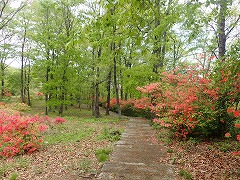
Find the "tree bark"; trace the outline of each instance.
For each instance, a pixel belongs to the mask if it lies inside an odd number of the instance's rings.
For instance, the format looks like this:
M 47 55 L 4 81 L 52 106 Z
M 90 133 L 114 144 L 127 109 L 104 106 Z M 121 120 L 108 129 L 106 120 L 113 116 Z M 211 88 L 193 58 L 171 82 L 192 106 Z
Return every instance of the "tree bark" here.
M 111 91 L 111 78 L 112 74 L 111 69 L 108 74 L 107 81 L 107 95 L 106 110 L 106 115 L 110 115 L 109 110 L 110 112 L 110 105 Z
M 1 58 L 1 98 L 5 97 L 4 96 L 5 82 L 5 70 L 4 63 Z
M 95 87 L 95 117 L 97 118 L 101 117 L 99 107 L 99 84 L 100 84 L 99 80 L 100 76 L 100 71 L 98 66 L 96 69 L 96 78 L 97 76 Z M 98 61 L 100 59 L 102 51 L 102 49 L 100 46 L 97 53 L 98 57 Z
M 30 75 L 31 71 L 31 68 L 30 59 L 28 65 L 27 81 L 27 88 L 26 86 L 27 94 L 28 106 L 31 106 L 30 89 L 30 84 L 31 78 L 30 80 L 31 76 L 31 73 Z
M 49 94 L 47 93 L 45 93 L 45 105 L 46 103 L 45 108 L 45 115 L 48 115 L 48 109 L 47 102 L 49 99 Z M 45 74 L 46 78 L 45 76 L 46 80 L 46 84 L 49 80 L 49 77 L 50 67 L 47 67 L 46 70 L 46 76 Z M 49 52 L 46 54 L 48 54 L 47 61 L 49 58 Z
M 226 17 L 227 5 L 227 1 L 225 0 L 220 0 L 219 3 L 220 8 L 219 11 L 218 29 L 218 45 L 219 53 L 219 57 L 218 57 L 220 61 L 225 61 L 226 45 L 226 35 L 225 31 L 226 25 Z
M 117 79 L 117 56 L 115 42 L 113 42 L 112 45 L 112 50 L 114 55 L 113 60 L 114 64 L 113 65 L 113 74 L 114 82 L 115 94 L 117 106 L 118 114 L 119 118 L 121 118 L 121 111 L 120 104 L 119 95 L 119 91 Z
M 27 31 L 26 26 L 26 22 L 23 24 L 25 25 L 24 29 L 23 40 L 21 50 L 21 81 L 20 79 L 21 83 L 21 102 L 24 103 L 26 102 L 25 97 L 25 88 L 24 73 L 24 53 L 25 49 L 26 37 Z

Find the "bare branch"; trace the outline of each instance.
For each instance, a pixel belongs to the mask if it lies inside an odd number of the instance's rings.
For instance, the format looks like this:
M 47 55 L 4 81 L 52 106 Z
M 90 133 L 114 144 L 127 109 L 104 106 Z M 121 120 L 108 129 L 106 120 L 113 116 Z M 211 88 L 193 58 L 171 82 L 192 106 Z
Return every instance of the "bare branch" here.
M 8 14 L 9 15 L 5 17 L 1 22 L 0 30 L 4 28 L 6 26 L 7 26 L 8 23 L 13 19 L 16 14 L 24 8 L 27 4 L 28 3 L 22 3 L 22 5 L 14 11 L 12 11 L 12 12 Z M 6 3 L 8 3 L 8 2 L 7 0 L 3 9 L 1 10 L 4 10 L 7 4 Z M 1 15 L 0 18 L 2 15 L 3 11 L 1 11 Z
M 228 36 L 236 26 L 238 22 L 240 19 L 240 15 L 239 15 L 236 21 L 235 20 L 235 24 L 234 22 L 233 25 L 230 29 L 226 34 L 226 36 Z

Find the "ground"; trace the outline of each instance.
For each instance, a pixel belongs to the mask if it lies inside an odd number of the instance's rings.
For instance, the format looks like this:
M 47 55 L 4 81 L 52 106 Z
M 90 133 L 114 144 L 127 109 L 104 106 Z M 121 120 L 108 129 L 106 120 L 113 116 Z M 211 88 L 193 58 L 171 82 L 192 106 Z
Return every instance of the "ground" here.
M 114 114 L 97 119 L 92 116 L 90 111 L 85 109 L 80 110 L 76 107 L 71 107 L 69 111 L 65 115 L 66 122 L 50 128 L 45 134 L 45 139 L 42 148 L 30 155 L 26 155 L 15 157 L 11 159 L 0 158 L 0 179 L 14 179 L 16 176 L 18 180 L 25 179 L 94 179 L 98 176 L 105 161 L 109 158 L 101 155 L 100 158 L 96 155 L 98 150 L 102 150 L 111 152 L 115 145 L 118 139 L 118 132 L 122 133 L 129 118 L 125 117 L 121 120 Z M 187 141 L 179 141 L 169 137 L 169 132 L 162 129 L 154 129 L 155 136 L 154 142 L 165 146 L 167 154 L 161 161 L 172 165 L 177 169 L 175 173 L 176 179 L 217 179 L 231 179 L 235 180 L 240 179 L 240 156 L 233 156 L 233 152 L 240 149 L 240 143 L 229 139 L 206 141 L 200 141 L 195 139 L 191 139 Z M 29 113 L 43 112 L 37 104 Z
M 157 131 L 158 133 L 157 137 L 160 142 L 164 144 L 167 149 L 168 155 L 166 158 L 166 161 L 174 165 L 178 168 L 178 174 L 180 179 L 185 179 L 208 180 L 235 180 L 240 179 L 240 156 L 235 156 L 234 152 L 240 149 L 240 143 L 232 139 L 216 139 L 204 140 L 191 138 L 186 141 L 180 141 L 176 139 L 169 138 L 169 131 L 161 129 Z

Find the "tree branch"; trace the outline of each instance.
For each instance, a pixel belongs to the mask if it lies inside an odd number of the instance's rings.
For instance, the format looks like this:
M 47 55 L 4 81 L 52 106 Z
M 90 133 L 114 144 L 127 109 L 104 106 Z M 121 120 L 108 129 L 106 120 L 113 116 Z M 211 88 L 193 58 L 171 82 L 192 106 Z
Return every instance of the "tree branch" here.
M 28 3 L 23 3 L 21 7 L 20 5 L 20 7 L 15 10 L 17 11 L 13 11 L 9 14 L 10 16 L 10 18 L 8 18 L 8 16 L 4 18 L 1 22 L 0 30 L 4 28 L 14 17 L 17 13 L 23 9 L 27 4 Z M 2 11 L 1 13 L 3 13 Z M 5 6 L 6 8 L 6 5 Z
M 230 29 L 226 34 L 226 36 L 228 36 L 236 26 L 238 22 L 240 19 L 240 15 L 239 15 L 236 21 L 235 20 L 235 24 L 234 22 L 233 25 Z

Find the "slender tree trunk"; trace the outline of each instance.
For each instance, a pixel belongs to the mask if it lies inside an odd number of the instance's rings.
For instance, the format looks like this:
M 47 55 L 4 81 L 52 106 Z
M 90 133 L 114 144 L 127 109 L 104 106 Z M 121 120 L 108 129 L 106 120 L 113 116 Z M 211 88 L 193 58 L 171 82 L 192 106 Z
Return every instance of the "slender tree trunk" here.
M 95 94 L 96 90 L 95 92 L 96 86 L 95 88 L 96 82 L 95 81 L 97 80 L 93 79 L 92 82 L 92 97 L 91 102 L 92 106 L 91 107 L 92 111 L 92 115 L 95 116 L 96 115 L 95 108 L 95 102 L 96 104 L 95 99 L 96 94 L 95 96 Z M 94 63 L 95 57 L 95 49 L 93 47 L 92 53 L 92 57 Z M 92 67 L 92 71 L 94 72 L 95 68 L 96 67 Z
M 116 100 L 118 113 L 119 118 L 121 118 L 121 112 L 119 96 L 119 91 L 117 79 L 117 57 L 116 46 L 116 42 L 112 42 L 111 45 L 111 50 L 113 54 L 113 80 L 115 91 Z M 113 28 L 113 36 L 116 36 L 116 25 L 114 24 L 112 28 Z M 114 15 L 116 9 L 115 4 L 114 6 L 111 10 L 111 15 Z
M 1 98 L 5 97 L 4 96 L 5 82 L 5 69 L 4 64 L 1 59 Z
M 94 91 L 95 87 L 95 83 L 93 81 L 92 83 L 92 94 L 91 103 L 92 115 L 95 116 L 95 92 Z
M 45 93 L 45 105 L 46 103 L 45 110 L 45 115 L 48 115 L 48 108 L 47 103 L 49 99 L 49 94 L 47 93 Z M 46 70 L 46 76 L 45 74 L 46 78 L 46 83 L 48 83 L 49 79 L 49 77 L 50 67 L 47 67 Z M 47 59 L 49 59 L 48 57 Z
M 95 85 L 95 117 L 98 118 L 100 117 L 99 102 L 99 85 L 100 71 L 98 66 L 96 69 L 96 73 L 97 77 Z M 98 60 L 99 60 L 101 56 L 101 52 L 102 50 L 100 46 L 97 53 L 98 53 Z
M 63 115 L 64 107 L 64 103 L 66 96 L 66 89 L 65 85 L 66 86 L 65 84 L 67 80 L 66 73 L 66 69 L 64 69 L 62 79 L 62 84 L 60 88 L 60 92 L 61 92 L 60 98 L 61 104 L 59 110 L 59 115 L 63 116 L 61 115 Z M 66 66 L 63 67 L 66 68 L 67 68 L 67 64 Z
M 25 65 L 24 60 L 24 54 L 26 39 L 26 35 L 27 31 L 25 26 L 24 30 L 23 43 L 22 42 L 21 53 L 21 81 L 20 79 L 21 83 L 21 102 L 23 103 L 27 102 L 25 100 L 25 88 L 24 73 L 24 63 Z M 26 23 L 25 24 L 26 26 Z
M 98 118 L 100 117 L 99 104 L 99 85 L 97 82 L 95 85 L 95 117 Z
M 220 61 L 224 61 L 225 60 L 226 46 L 226 36 L 225 32 L 226 24 L 226 17 L 227 5 L 227 1 L 225 0 L 219 0 L 220 10 L 219 8 L 219 13 L 218 30 L 218 43 L 219 55 L 219 59 Z
M 30 89 L 30 82 L 31 78 L 30 80 L 31 77 L 31 73 L 30 75 L 31 71 L 31 67 L 30 60 L 29 61 L 28 67 L 27 80 L 27 92 L 28 106 L 31 106 Z
M 107 83 L 107 96 L 106 111 L 106 115 L 110 115 L 109 110 L 110 112 L 110 105 L 111 91 L 111 78 L 112 74 L 111 69 L 108 74 Z
M 112 43 L 112 49 L 114 54 L 113 61 L 114 62 L 113 67 L 113 76 L 114 84 L 116 99 L 118 114 L 119 118 L 121 118 L 121 111 L 120 104 L 119 95 L 119 91 L 117 79 L 117 56 L 115 44 L 116 43 Z
M 122 70 L 120 70 L 120 79 L 121 81 L 120 88 L 121 86 L 120 91 L 120 98 L 123 99 L 124 99 L 124 92 L 123 79 Z

